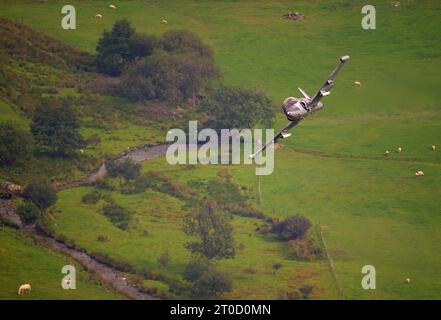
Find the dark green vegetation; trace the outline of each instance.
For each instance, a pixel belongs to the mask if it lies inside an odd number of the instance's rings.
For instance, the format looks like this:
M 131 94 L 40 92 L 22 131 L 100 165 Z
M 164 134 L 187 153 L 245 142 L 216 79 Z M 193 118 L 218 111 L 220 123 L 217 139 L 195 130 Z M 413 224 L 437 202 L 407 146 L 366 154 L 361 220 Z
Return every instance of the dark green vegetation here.
M 351 54 L 351 59 L 337 80 L 332 95 L 324 101 L 327 108 L 302 123 L 276 153 L 276 166 L 272 175 L 257 179 L 251 166 L 226 166 L 236 185 L 255 193 L 260 180 L 261 202 L 246 200 L 267 217 L 285 218 L 300 213 L 312 221 L 307 244 L 301 239 L 281 243 L 274 234 L 256 231 L 270 227 L 267 221 L 235 215 L 231 222 L 236 246 L 236 258 L 218 261 L 218 270 L 230 275 L 233 281 L 232 291 L 223 294 L 229 298 L 339 298 L 325 260 L 316 259 L 317 231 L 316 220 L 320 221 L 329 251 L 334 260 L 336 273 L 346 298 L 440 298 L 441 265 L 439 225 L 441 154 L 429 148 L 433 144 L 439 147 L 441 124 L 439 94 L 441 59 L 440 4 L 434 0 L 403 2 L 399 9 L 384 1 L 372 1 L 377 9 L 377 31 L 365 31 L 360 27 L 362 1 L 338 1 L 261 2 L 135 1 L 121 3 L 112 12 L 105 1 L 73 1 L 78 13 L 78 30 L 66 31 L 59 28 L 61 1 L 43 3 L 6 1 L 0 5 L 0 15 L 20 20 L 65 42 L 94 54 L 98 40 L 117 20 L 128 19 L 139 34 L 162 36 L 166 31 L 184 29 L 193 32 L 213 49 L 215 63 L 223 72 L 224 84 L 262 88 L 277 104 L 288 95 L 298 95 L 294 88 L 301 85 L 311 94 L 322 82 L 342 54 Z M 113 82 L 93 72 L 90 56 L 35 34 L 32 47 L 28 45 L 21 28 L 7 34 L 14 35 L 10 46 L 2 46 L 0 119 L 13 121 L 26 130 L 39 95 L 72 98 L 82 120 L 81 135 L 96 142 L 85 149 L 86 158 L 54 160 L 45 156 L 37 156 L 19 169 L 1 168 L 1 178 L 23 183 L 43 177 L 57 181 L 77 178 L 98 165 L 88 157 L 115 155 L 128 147 L 163 139 L 170 125 L 164 119 L 176 112 L 184 120 L 198 117 L 182 105 L 184 112 L 166 103 L 151 105 L 103 94 Z M 186 266 L 193 258 L 183 245 L 193 240 L 182 231 L 182 219 L 194 194 L 206 194 L 191 181 L 216 179 L 219 166 L 169 167 L 162 158 L 143 164 L 141 178 L 154 170 L 159 187 L 147 187 L 149 179 L 128 181 L 138 193 L 121 192 L 118 182 L 108 181 L 113 190 L 98 189 L 132 214 L 126 231 L 116 227 L 102 212 L 103 203 L 85 204 L 80 199 L 96 187 L 83 187 L 61 191 L 48 224 L 55 234 L 93 252 L 127 264 L 142 275 L 141 284 L 162 293 L 188 297 L 192 292 L 192 282 L 182 278 Z M 377 269 L 377 291 L 361 290 L 361 267 L 372 263 Z M 278 18 L 287 10 L 299 11 L 307 16 L 305 20 L 295 22 Z M 157 262 L 164 252 L 169 252 L 170 261 L 164 266 Z M 23 48 L 22 55 L 9 56 L 10 48 Z M 274 123 L 277 129 L 287 121 L 280 115 Z M 415 170 L 424 170 L 425 177 L 414 178 Z M 354 88 L 354 80 L 362 81 L 361 89 Z M 103 20 L 94 19 L 95 12 L 102 12 Z M 12 26 L 2 21 L 1 31 Z M 388 159 L 383 156 L 384 150 L 392 151 Z M 167 26 L 160 23 L 162 18 L 169 20 Z M 274 267 L 278 262 L 281 266 L 274 275 Z M 393 152 L 399 146 L 404 150 L 400 153 Z M 42 62 L 36 59 L 34 53 L 42 56 Z M 412 279 L 409 285 L 403 281 L 408 277 Z M 81 61 L 82 68 L 72 67 Z M 60 52 L 70 53 L 66 59 Z

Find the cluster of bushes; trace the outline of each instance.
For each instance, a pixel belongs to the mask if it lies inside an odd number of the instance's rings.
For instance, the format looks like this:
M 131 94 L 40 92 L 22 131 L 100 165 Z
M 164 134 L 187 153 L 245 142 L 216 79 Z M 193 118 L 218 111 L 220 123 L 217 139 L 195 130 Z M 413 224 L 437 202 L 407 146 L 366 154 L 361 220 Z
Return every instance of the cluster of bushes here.
M 232 279 L 226 274 L 221 272 L 209 261 L 205 259 L 195 259 L 186 266 L 183 276 L 185 280 L 189 281 L 192 285 L 192 292 L 196 297 L 204 299 L 219 299 L 224 293 L 232 290 Z
M 119 204 L 112 203 L 108 203 L 110 204 L 105 205 L 102 209 L 103 214 L 117 227 L 122 230 L 127 230 L 131 216 L 134 214 L 123 207 L 118 205 Z
M 101 192 L 95 190 L 93 191 L 82 196 L 82 197 L 81 201 L 86 204 L 95 204 L 103 198 L 103 196 Z
M 221 170 L 218 175 L 218 177 L 207 181 L 199 180 L 193 180 L 189 181 L 189 185 L 197 189 L 201 192 L 205 192 L 208 196 L 216 201 L 221 210 L 237 215 L 247 217 L 251 217 L 259 219 L 264 219 L 265 217 L 263 213 L 250 202 L 253 200 L 252 191 L 244 187 L 238 186 L 226 172 Z
M 197 194 L 190 188 L 184 185 L 174 181 L 170 178 L 165 176 L 158 172 L 154 171 L 150 171 L 140 176 L 131 183 L 127 184 L 126 188 L 124 192 L 127 193 L 140 193 L 145 192 L 148 188 L 158 192 L 165 193 L 183 200 L 194 200 Z
M 278 296 L 278 300 L 299 300 L 303 299 L 303 300 L 311 298 L 311 296 L 313 293 L 314 289 L 314 285 L 312 285 L 306 284 L 308 285 L 303 285 L 298 288 L 284 292 L 285 291 L 280 291 Z
M 110 160 L 106 161 L 106 168 L 109 176 L 114 177 L 119 177 L 125 179 L 126 183 L 131 180 L 137 179 L 140 175 L 141 165 L 135 162 L 129 158 L 125 158 L 127 159 L 112 161 Z M 122 183 L 119 184 L 122 185 Z
M 293 258 L 301 260 L 309 260 L 313 258 L 321 258 L 323 253 L 322 246 L 318 235 L 313 232 L 310 232 L 311 222 L 305 217 L 300 215 L 297 215 L 286 218 L 285 220 L 278 222 L 274 222 L 269 230 L 277 235 L 279 240 L 288 242 L 288 247 Z
M 196 97 L 200 91 L 209 87 L 211 82 L 220 74 L 219 70 L 215 65 L 212 51 L 196 35 L 184 30 L 166 32 L 161 38 L 136 33 L 127 20 L 116 21 L 111 31 L 105 31 L 99 41 L 96 49 L 97 53 L 96 59 L 98 70 L 113 76 L 122 76 L 122 81 L 115 90 L 117 94 L 123 95 L 133 100 L 164 100 L 176 102 L 181 102 L 190 99 L 196 105 Z
M 17 209 L 17 212 L 20 216 L 23 222 L 27 224 L 35 222 L 36 219 L 38 219 L 44 211 L 55 203 L 57 198 L 55 190 L 48 185 L 40 183 L 32 183 L 27 186 L 24 190 L 23 195 L 24 201 L 20 203 Z

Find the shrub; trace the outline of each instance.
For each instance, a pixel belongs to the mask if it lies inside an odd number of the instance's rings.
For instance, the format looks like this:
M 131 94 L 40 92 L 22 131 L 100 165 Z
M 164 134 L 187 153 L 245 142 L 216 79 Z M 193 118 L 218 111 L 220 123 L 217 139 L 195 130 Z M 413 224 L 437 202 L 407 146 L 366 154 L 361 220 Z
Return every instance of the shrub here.
M 247 267 L 249 268 L 245 268 L 244 271 L 245 273 L 250 274 L 256 274 L 257 272 L 257 270 L 256 269 L 252 267 Z
M 221 297 L 223 293 L 228 292 L 232 290 L 232 281 L 230 277 L 225 274 L 220 272 L 216 270 L 208 270 L 207 272 L 203 273 L 199 279 L 194 282 L 193 287 L 193 291 L 196 296 L 200 298 L 211 299 L 216 299 Z
M 86 194 L 82 197 L 81 201 L 86 204 L 96 204 L 101 198 L 102 200 L 102 194 L 98 191 L 95 190 L 91 192 L 87 194 Z
M 168 251 L 165 251 L 158 259 L 158 264 L 162 267 L 166 267 L 170 262 L 170 256 Z
M 209 119 L 205 124 L 206 127 L 213 128 L 220 132 L 221 129 L 230 129 L 234 128 L 238 129 L 254 127 L 257 123 L 262 122 L 268 127 L 270 126 L 275 113 L 271 100 L 261 91 L 232 86 L 223 86 L 214 91 L 212 95 L 201 103 L 200 110 L 206 113 Z M 253 113 L 248 111 L 253 109 Z
M 103 235 L 99 235 L 97 238 L 97 241 L 102 242 L 107 242 L 109 240 L 108 236 Z
M 103 207 L 103 214 L 107 217 L 108 217 L 111 222 L 119 228 L 125 231 L 128 227 L 128 223 L 131 217 L 132 213 L 117 204 L 111 203 L 112 204 L 108 204 Z
M 107 179 L 100 179 L 98 180 L 91 185 L 95 186 L 97 188 L 105 190 L 114 191 L 115 191 L 115 188 L 111 185 Z
M 80 123 L 77 113 L 65 100 L 60 106 L 59 100 L 53 99 L 51 100 L 46 100 L 38 106 L 33 115 L 31 126 L 31 132 L 41 151 L 50 153 L 50 154 L 63 157 L 72 155 L 76 149 L 85 148 L 86 142 L 79 133 Z
M 30 157 L 32 150 L 32 136 L 28 132 L 21 129 L 17 124 L 11 123 L 0 123 L 0 165 L 14 165 L 19 164 Z
M 311 240 L 307 239 L 297 239 L 293 240 L 290 240 L 288 243 L 289 248 L 292 255 L 295 259 L 305 260 L 309 260 L 313 258 L 320 258 L 322 255 L 322 251 L 320 247 L 313 244 Z
M 31 201 L 41 209 L 39 210 L 44 210 L 54 204 L 55 204 L 57 198 L 55 190 L 51 186 L 41 183 L 32 183 L 27 186 L 24 191 L 23 196 L 27 200 Z
M 310 221 L 306 217 L 298 215 L 287 218 L 281 222 L 274 224 L 272 228 L 273 232 L 277 234 L 280 240 L 285 241 L 294 240 L 303 237 L 311 226 Z
M 116 161 L 111 161 L 106 164 L 106 167 L 109 175 L 113 177 L 118 177 L 116 176 L 124 177 L 125 180 L 132 180 L 138 178 L 140 173 L 141 165 L 135 162 L 129 158 L 125 158 L 127 159 Z
M 277 263 L 274 263 L 272 267 L 274 274 L 274 275 L 277 274 L 278 271 L 282 268 L 282 264 L 279 262 L 275 262 Z
M 235 248 L 233 236 L 233 229 L 230 222 L 231 218 L 221 211 L 220 211 L 215 202 L 207 200 L 202 202 L 199 208 L 193 212 L 189 213 L 184 220 L 184 232 L 189 235 L 198 237 L 199 241 L 186 243 L 186 246 L 191 252 L 205 257 L 209 259 L 213 259 L 234 258 L 235 254 Z
M 186 266 L 183 274 L 183 278 L 188 281 L 193 282 L 200 278 L 201 277 L 203 273 L 207 272 L 211 267 L 211 265 L 208 259 L 201 258 L 199 259 L 193 260 Z
M 302 298 L 305 299 L 309 299 L 313 292 L 314 286 L 312 285 L 305 285 L 299 288 L 299 292 L 302 294 Z
M 32 202 L 28 201 L 24 201 L 23 203 L 19 205 L 17 209 L 17 213 L 18 213 L 23 222 L 27 224 L 32 223 L 41 215 L 41 212 L 39 208 Z

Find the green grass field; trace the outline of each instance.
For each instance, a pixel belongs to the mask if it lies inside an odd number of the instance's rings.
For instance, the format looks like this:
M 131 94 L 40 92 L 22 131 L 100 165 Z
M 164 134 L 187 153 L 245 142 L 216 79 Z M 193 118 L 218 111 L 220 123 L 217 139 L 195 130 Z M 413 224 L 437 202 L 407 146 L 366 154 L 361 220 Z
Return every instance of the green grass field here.
M 119 19 L 128 19 L 139 32 L 161 34 L 167 30 L 185 28 L 197 34 L 214 49 L 216 61 L 223 70 L 225 83 L 262 87 L 278 105 L 287 95 L 299 95 L 296 88 L 300 85 L 312 94 L 330 72 L 342 54 L 352 56 L 336 82 L 336 86 L 324 102 L 327 108 L 303 122 L 275 155 L 276 166 L 273 174 L 262 178 L 262 208 L 266 214 L 281 217 L 299 213 L 320 222 L 347 299 L 441 299 L 441 255 L 438 247 L 441 197 L 441 153 L 430 149 L 431 145 L 441 146 L 441 112 L 438 92 L 441 84 L 441 46 L 440 21 L 441 6 L 438 1 L 402 1 L 402 7 L 393 7 L 389 1 L 371 1 L 377 10 L 377 29 L 366 31 L 361 28 L 361 11 L 364 1 L 221 1 L 134 1 L 115 2 L 116 10 L 108 9 L 109 1 L 71 1 L 77 10 L 77 30 L 64 31 L 60 26 L 62 2 L 3 1 L 0 5 L 0 15 L 17 20 L 77 47 L 93 52 L 101 33 Z M 117 202 L 134 210 L 138 220 L 126 233 L 114 227 L 96 209 L 84 207 L 79 201 L 86 188 L 63 191 L 58 198 L 55 230 L 90 251 L 99 251 L 142 268 L 157 270 L 156 258 L 168 248 L 173 258 L 165 274 L 178 278 L 189 257 L 181 245 L 186 239 L 180 228 L 181 206 L 179 200 L 153 192 L 135 196 L 112 194 Z M 314 298 L 338 298 L 333 281 L 325 262 L 301 262 L 288 259 L 283 244 L 263 239 L 254 233 L 253 219 L 236 218 L 234 222 L 236 241 L 246 245 L 235 260 L 222 262 L 221 267 L 232 274 L 235 286 L 227 298 L 276 298 L 278 290 L 287 290 L 304 282 L 317 284 Z M 162 170 L 180 181 L 215 176 L 219 166 L 199 166 L 193 170 L 171 169 L 162 158 L 144 164 L 144 169 Z M 232 166 L 228 168 L 238 183 L 257 188 L 257 179 L 251 166 Z M 361 288 L 361 268 L 369 263 L 377 269 L 377 290 L 368 291 Z M 122 127 L 120 134 L 133 143 L 143 140 L 145 135 Z M 303 12 L 307 18 L 297 22 L 279 19 L 288 10 Z M 125 143 L 105 139 L 104 152 L 118 153 Z M 270 271 L 271 264 L 278 260 L 284 265 L 276 281 Z M 108 243 L 97 242 L 96 237 L 100 232 L 111 237 Z M 254 276 L 242 271 L 251 265 L 259 270 Z M 280 115 L 274 124 L 277 130 L 287 121 Z M 423 169 L 425 177 L 415 178 L 414 172 Z M 354 88 L 354 80 L 362 81 L 361 89 Z M 100 21 L 94 18 L 96 12 L 104 16 Z M 149 230 L 149 236 L 142 237 L 142 229 Z M 388 159 L 383 156 L 384 150 L 392 152 Z M 394 151 L 397 147 L 404 148 L 400 155 Z M 152 131 L 155 137 L 161 138 L 159 131 Z M 411 283 L 405 285 L 404 278 L 411 278 Z M 167 25 L 160 24 L 161 19 L 169 20 Z M 9 110 L 2 117 L 8 118 Z

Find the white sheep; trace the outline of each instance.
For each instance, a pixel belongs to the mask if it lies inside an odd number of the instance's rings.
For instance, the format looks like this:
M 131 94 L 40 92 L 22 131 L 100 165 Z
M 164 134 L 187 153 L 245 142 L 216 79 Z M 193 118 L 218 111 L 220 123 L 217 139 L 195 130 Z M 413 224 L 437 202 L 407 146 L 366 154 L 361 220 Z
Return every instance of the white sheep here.
M 95 16 L 95 18 L 100 19 L 103 17 L 102 14 L 97 13 Z
M 362 85 L 363 84 L 359 81 L 355 81 L 354 83 L 356 87 L 361 87 Z
M 420 170 L 416 172 L 415 175 L 416 177 L 423 176 L 424 176 L 424 172 Z
M 163 19 L 162 19 L 161 23 L 164 24 L 168 24 L 168 21 Z
M 402 149 L 401 147 L 398 147 L 396 151 L 397 153 L 401 153 Z
M 116 6 L 112 4 L 108 6 L 110 7 L 108 8 L 115 9 L 116 9 Z
M 24 284 L 20 285 L 20 286 L 18 290 L 18 295 L 22 295 L 21 294 L 27 291 L 29 294 L 31 291 L 31 285 L 29 284 Z
M 411 279 L 410 278 L 406 278 L 405 281 L 405 283 L 410 283 Z
M 387 149 L 384 153 L 385 156 L 389 156 L 390 153 Z
M 431 148 L 434 152 L 436 150 L 436 146 L 434 145 L 432 145 Z

